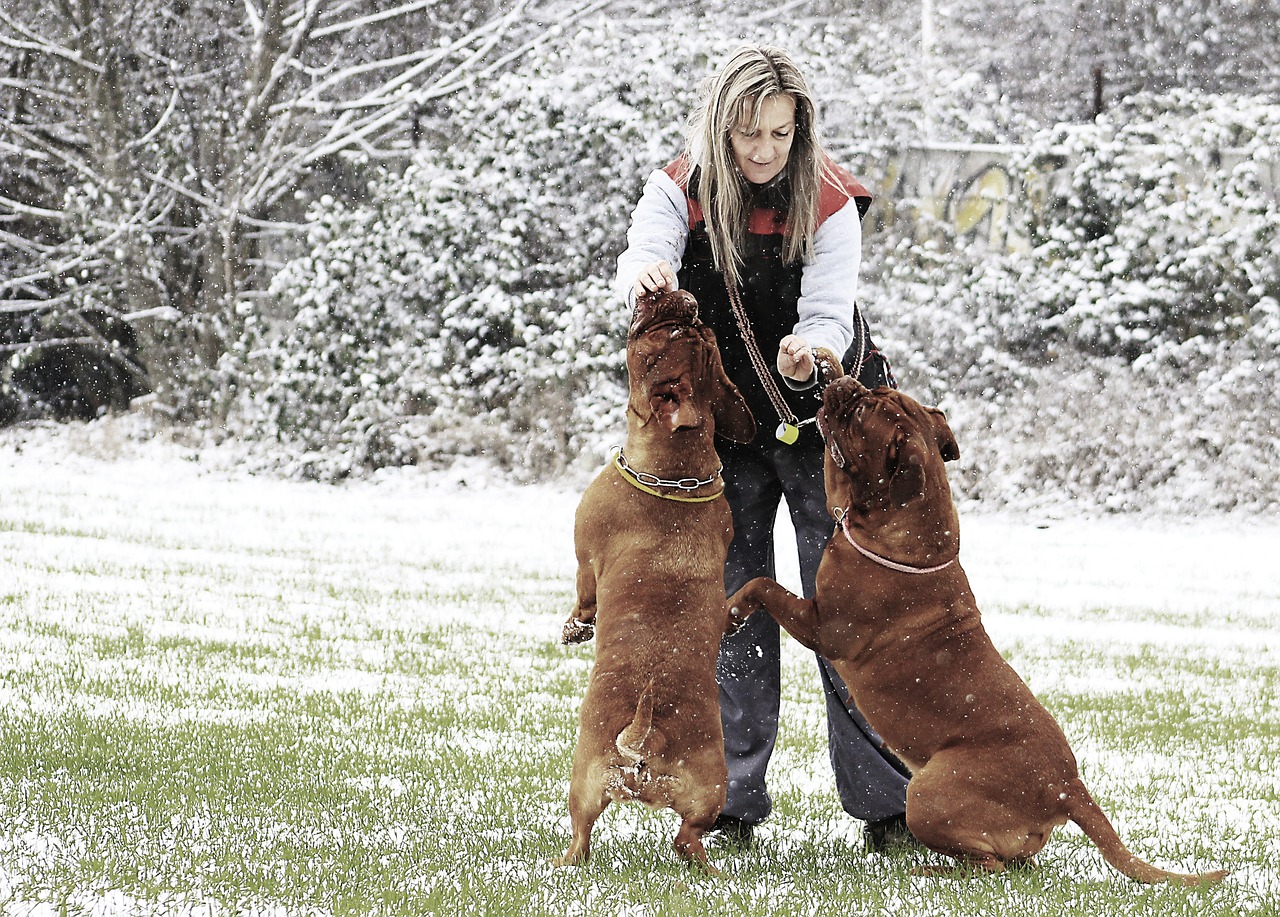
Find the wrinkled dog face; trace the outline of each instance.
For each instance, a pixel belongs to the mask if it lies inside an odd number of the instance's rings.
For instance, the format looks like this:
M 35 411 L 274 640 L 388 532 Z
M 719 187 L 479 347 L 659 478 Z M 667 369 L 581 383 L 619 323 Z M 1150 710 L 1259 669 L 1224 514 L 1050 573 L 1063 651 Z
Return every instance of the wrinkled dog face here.
M 691 326 L 698 322 L 698 308 L 696 300 L 689 292 L 681 291 L 651 294 L 638 297 L 634 309 L 628 335 L 629 343 L 654 328 L 669 324 Z
M 646 423 L 656 418 L 670 433 L 682 429 L 696 429 L 704 422 L 695 402 L 694 371 L 701 363 L 702 342 L 697 332 L 697 304 L 691 293 L 679 292 L 639 297 L 637 301 L 628 336 L 628 369 L 631 381 L 631 409 Z
M 644 426 L 656 420 L 667 433 L 700 429 L 711 420 L 715 431 L 735 441 L 749 441 L 754 434 L 754 422 L 737 388 L 725 376 L 713 332 L 698 320 L 696 299 L 684 290 L 639 297 L 628 334 L 629 410 Z
M 889 501 L 900 506 L 923 494 L 933 474 L 945 480 L 942 463 L 960 458 L 958 446 L 941 410 L 924 406 L 900 392 L 885 388 L 869 390 L 848 376 L 827 386 L 818 418 L 827 448 L 827 479 L 829 500 L 835 505 L 867 505 Z

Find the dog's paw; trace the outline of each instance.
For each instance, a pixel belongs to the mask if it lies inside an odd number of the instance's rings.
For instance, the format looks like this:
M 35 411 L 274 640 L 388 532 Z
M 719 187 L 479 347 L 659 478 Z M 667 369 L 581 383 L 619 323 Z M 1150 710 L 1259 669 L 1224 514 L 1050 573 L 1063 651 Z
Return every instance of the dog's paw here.
M 745 599 L 740 599 L 736 601 L 727 602 L 728 615 L 724 632 L 724 636 L 733 636 L 744 626 L 747 620 L 757 608 L 755 604 Z
M 588 642 L 594 637 L 595 629 L 594 624 L 582 622 L 571 616 L 565 623 L 562 630 L 561 641 L 563 645 L 573 645 Z

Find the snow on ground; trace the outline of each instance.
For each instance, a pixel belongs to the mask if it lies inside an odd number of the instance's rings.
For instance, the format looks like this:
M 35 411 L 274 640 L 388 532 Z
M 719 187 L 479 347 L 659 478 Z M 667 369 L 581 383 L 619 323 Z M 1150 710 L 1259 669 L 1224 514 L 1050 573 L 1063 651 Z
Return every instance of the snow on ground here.
M 479 464 L 434 473 L 412 468 L 386 470 L 369 479 L 338 487 L 252 476 L 238 471 L 234 449 L 200 451 L 159 438 L 138 441 L 129 428 L 109 423 L 0 435 L 0 499 L 11 514 L 36 479 L 46 500 L 54 479 L 64 479 L 67 505 L 75 504 L 79 527 L 93 528 L 95 512 L 112 512 L 115 501 L 98 498 L 134 489 L 141 519 L 154 526 L 170 516 L 162 507 L 189 504 L 194 487 L 224 492 L 227 512 L 208 520 L 247 550 L 267 549 L 278 532 L 292 527 L 298 515 L 344 513 L 340 527 L 316 519 L 315 537 L 373 539 L 385 545 L 389 565 L 409 567 L 428 551 L 438 566 L 467 566 L 481 546 L 509 565 L 543 577 L 573 578 L 572 517 L 580 492 L 561 484 L 521 486 L 503 482 Z M 992 634 L 1038 627 L 1028 609 L 1079 614 L 1105 607 L 1108 620 L 1092 622 L 1116 640 L 1206 641 L 1280 651 L 1280 518 L 1224 515 L 1188 518 L 1111 515 L 1076 516 L 1067 506 L 1039 516 L 969 507 L 962 508 L 962 561 Z M 786 586 L 799 588 L 793 552 L 781 552 L 777 575 Z M 1195 625 L 1205 615 L 1216 622 L 1213 631 L 1181 628 L 1170 620 Z M 784 545 L 791 536 L 785 513 L 781 513 L 776 538 Z M 180 532 L 154 531 L 157 543 Z
M 399 469 L 339 487 L 250 476 L 239 468 L 234 448 L 199 450 L 161 438 L 139 439 L 126 427 L 111 423 L 0 434 L 0 578 L 25 570 L 30 582 L 4 583 L 9 590 L 74 594 L 74 583 L 50 584 L 46 578 L 83 576 L 85 553 L 100 592 L 109 577 L 122 594 L 120 609 L 150 615 L 156 598 L 128 575 L 143 562 L 192 566 L 202 550 L 234 555 L 243 575 L 233 588 L 269 588 L 272 576 L 304 576 L 319 585 L 373 582 L 412 594 L 434 588 L 473 590 L 514 577 L 538 594 L 569 594 L 574 574 L 572 519 L 580 490 L 563 485 L 514 486 L 477 466 L 459 466 L 449 473 Z M 972 505 L 961 512 L 962 559 L 992 637 L 1002 650 L 1015 646 L 1022 654 L 1019 669 L 1037 692 L 1064 686 L 1070 691 L 1109 690 L 1119 676 L 1109 665 L 1098 671 L 1063 671 L 1055 647 L 1078 640 L 1094 655 L 1172 647 L 1251 666 L 1280 666 L 1280 519 L 1253 516 L 1191 518 L 1075 515 L 1066 505 L 1039 516 L 985 511 Z M 436 602 L 427 611 L 437 616 L 484 615 L 468 624 L 555 640 L 561 619 L 533 609 Z M 208 598 L 183 595 L 176 627 L 237 628 L 233 608 L 217 607 L 229 584 L 207 583 Z M 1198 761 L 1116 760 L 1118 773 L 1174 776 L 1190 786 L 1208 787 Z M 1228 709 L 1239 694 L 1240 709 L 1271 710 L 1276 701 L 1257 697 L 1257 685 L 1232 684 L 1218 700 Z M 1221 811 L 1214 816 L 1275 831 L 1280 812 L 1249 810 L 1250 800 L 1238 800 L 1240 813 Z M 6 532 L 39 533 L 40 569 L 7 555 L 21 539 L 6 538 Z M 826 773 L 778 765 L 778 789 L 827 781 Z M 1085 737 L 1076 747 L 1092 768 L 1107 767 L 1107 755 Z M 778 573 L 784 584 L 796 587 L 795 561 L 784 551 Z M 306 551 L 280 551 L 281 538 L 305 541 Z M 1248 879 L 1259 889 L 1275 889 L 1272 876 Z M 263 586 L 253 585 L 253 570 L 263 570 Z M 784 518 L 777 537 L 790 537 Z M 306 616 L 307 607 L 280 609 Z M 369 614 L 392 613 L 374 604 Z

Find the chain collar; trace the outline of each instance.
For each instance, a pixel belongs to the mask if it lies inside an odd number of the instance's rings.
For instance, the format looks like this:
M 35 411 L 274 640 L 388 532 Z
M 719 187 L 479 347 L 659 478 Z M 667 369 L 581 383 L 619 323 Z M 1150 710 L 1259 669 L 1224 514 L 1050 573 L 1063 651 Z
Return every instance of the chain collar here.
M 680 502 L 696 502 L 709 501 L 718 497 L 723 493 L 723 488 L 711 495 L 696 497 L 662 493 L 652 488 L 669 488 L 685 492 L 690 492 L 715 483 L 721 476 L 723 466 L 706 479 L 688 477 L 679 479 L 663 479 L 652 474 L 632 468 L 627 461 L 621 447 L 614 447 L 613 463 L 626 479 L 639 489 L 659 497 Z

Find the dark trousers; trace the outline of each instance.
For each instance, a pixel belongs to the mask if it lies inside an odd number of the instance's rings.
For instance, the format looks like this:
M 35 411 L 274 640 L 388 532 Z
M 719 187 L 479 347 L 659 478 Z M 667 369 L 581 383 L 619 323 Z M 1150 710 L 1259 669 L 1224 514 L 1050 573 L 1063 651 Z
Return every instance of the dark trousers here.
M 797 444 L 737 445 L 720 440 L 717 445 L 723 463 L 727 498 L 733 515 L 734 535 L 726 562 L 726 590 L 730 595 L 755 576 L 775 576 L 773 530 L 780 501 L 785 498 L 796 534 L 801 579 L 806 599 L 813 597 L 816 568 L 835 525 L 826 511 L 823 481 L 823 447 L 814 430 L 807 428 Z M 761 611 L 751 617 L 740 631 L 722 641 L 717 668 L 729 779 L 725 814 L 752 824 L 769 816 L 772 806 L 764 775 L 776 741 L 780 700 L 780 629 L 769 615 Z M 872 821 L 903 813 L 908 772 L 859 713 L 840 677 L 823 658 L 817 657 L 827 708 L 830 758 L 842 807 L 855 818 Z

